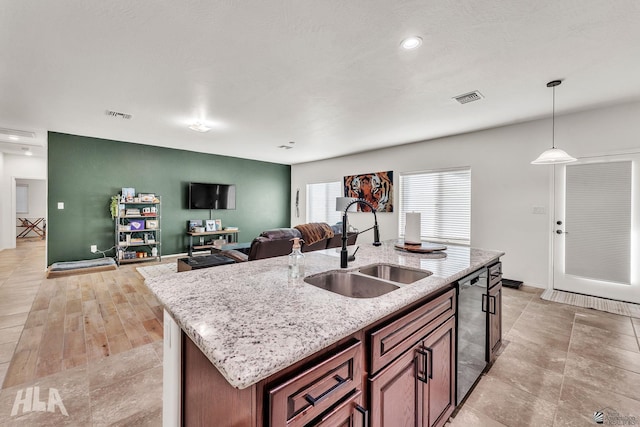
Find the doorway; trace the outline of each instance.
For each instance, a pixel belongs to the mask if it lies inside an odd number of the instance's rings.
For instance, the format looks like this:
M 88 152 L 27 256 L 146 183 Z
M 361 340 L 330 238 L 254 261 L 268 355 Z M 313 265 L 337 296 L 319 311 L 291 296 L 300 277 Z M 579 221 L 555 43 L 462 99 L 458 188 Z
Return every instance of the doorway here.
M 640 163 L 640 154 L 595 157 L 565 165 L 555 165 L 555 195 L 553 281 L 553 289 L 622 301 L 640 303 L 639 263 L 631 261 L 637 259 L 640 238 L 637 201 L 639 197 L 638 167 Z
M 16 245 L 19 240 L 28 239 L 46 239 L 46 227 L 47 197 L 46 180 L 42 179 L 14 178 L 15 210 L 15 233 Z

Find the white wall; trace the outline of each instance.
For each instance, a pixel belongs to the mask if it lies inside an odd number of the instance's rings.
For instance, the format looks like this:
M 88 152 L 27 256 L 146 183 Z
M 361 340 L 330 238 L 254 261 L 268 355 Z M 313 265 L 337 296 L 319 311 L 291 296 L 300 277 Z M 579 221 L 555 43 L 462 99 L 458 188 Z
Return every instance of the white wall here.
M 547 288 L 550 262 L 550 244 L 553 230 L 552 181 L 552 166 L 534 166 L 529 163 L 551 145 L 551 120 L 545 119 L 493 129 L 322 161 L 292 165 L 292 201 L 297 187 L 301 190 L 300 218 L 296 218 L 292 208 L 292 225 L 303 222 L 306 216 L 304 198 L 307 183 L 341 180 L 346 175 L 390 170 L 394 171 L 394 182 L 397 190 L 399 173 L 465 166 L 471 166 L 472 184 L 472 205 L 471 244 L 475 247 L 501 250 L 507 253 L 503 258 L 504 277 L 521 280 L 530 285 Z M 640 120 L 640 102 L 556 117 L 556 145 L 578 158 L 617 151 L 640 151 Z M 396 238 L 398 234 L 397 191 L 394 195 L 395 213 L 378 214 L 382 239 Z M 373 220 L 370 214 L 350 214 L 350 222 L 360 229 L 369 227 Z M 370 231 L 359 237 L 359 242 L 372 242 L 372 236 Z M 545 208 L 546 214 L 532 214 L 533 206 Z
M 46 158 L 30 157 L 19 155 L 4 154 L 1 168 L 0 169 L 0 191 L 2 202 L 0 207 L 0 250 L 15 247 L 15 180 L 20 178 L 25 179 L 47 180 Z
M 6 182 L 8 179 L 4 173 L 4 153 L 0 152 L 0 251 L 7 247 L 8 231 L 9 227 L 8 224 L 11 217 L 11 209 L 10 211 L 11 203 L 11 190 L 9 186 Z

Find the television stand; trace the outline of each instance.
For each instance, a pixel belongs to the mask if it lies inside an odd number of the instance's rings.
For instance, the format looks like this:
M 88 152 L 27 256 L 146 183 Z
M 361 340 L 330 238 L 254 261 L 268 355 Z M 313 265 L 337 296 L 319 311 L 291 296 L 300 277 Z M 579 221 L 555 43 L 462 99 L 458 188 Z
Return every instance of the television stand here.
M 213 244 L 204 244 L 203 240 L 205 236 L 221 236 L 227 238 L 227 243 L 238 243 L 238 238 L 239 230 L 223 230 L 203 232 L 186 232 L 189 237 L 188 254 L 189 257 L 193 256 L 193 250 L 209 250 L 215 247 Z M 201 241 L 199 244 L 194 245 L 193 238 L 195 237 L 199 237 Z

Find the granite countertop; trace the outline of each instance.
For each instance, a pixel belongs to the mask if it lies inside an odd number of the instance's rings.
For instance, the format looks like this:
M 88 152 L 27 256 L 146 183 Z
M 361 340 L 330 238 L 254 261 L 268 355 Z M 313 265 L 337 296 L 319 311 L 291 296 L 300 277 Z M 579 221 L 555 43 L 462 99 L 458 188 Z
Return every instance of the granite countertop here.
M 394 249 L 395 240 L 390 240 L 377 247 L 363 243 L 347 270 L 353 270 L 376 263 L 385 263 L 432 271 L 433 275 L 376 298 L 362 299 L 350 298 L 312 286 L 301 279 L 288 279 L 288 256 L 183 272 L 149 279 L 144 281 L 177 323 L 201 350 L 232 386 L 241 389 L 250 386 L 357 331 L 499 258 L 504 252 L 449 245 L 444 258 L 430 254 L 416 254 Z M 305 276 L 340 268 L 339 248 L 305 253 Z

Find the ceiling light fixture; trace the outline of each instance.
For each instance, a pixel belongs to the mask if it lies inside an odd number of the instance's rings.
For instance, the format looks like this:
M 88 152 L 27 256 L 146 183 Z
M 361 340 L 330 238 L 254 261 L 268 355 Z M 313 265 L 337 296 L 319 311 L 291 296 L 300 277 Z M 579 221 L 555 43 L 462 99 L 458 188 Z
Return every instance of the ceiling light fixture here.
M 561 84 L 561 80 L 555 80 L 547 83 L 547 87 L 551 87 L 553 90 L 553 99 L 552 122 L 552 148 L 549 149 L 543 152 L 538 158 L 531 162 L 531 164 L 540 165 L 548 165 L 569 163 L 578 160 L 571 156 L 564 151 L 555 147 L 555 87 Z
M 405 39 L 401 42 L 401 47 L 407 50 L 412 50 L 417 48 L 422 45 L 422 40 L 420 37 L 416 36 L 412 36 Z
M 22 147 L 22 151 L 23 150 L 25 155 L 30 156 L 34 155 L 33 154 L 28 147 Z
M 188 128 L 194 131 L 203 133 L 207 132 L 212 129 L 201 122 L 196 122 L 188 126 Z
M 13 141 L 18 141 L 19 139 L 19 137 L 15 135 L 9 135 L 8 138 Z

